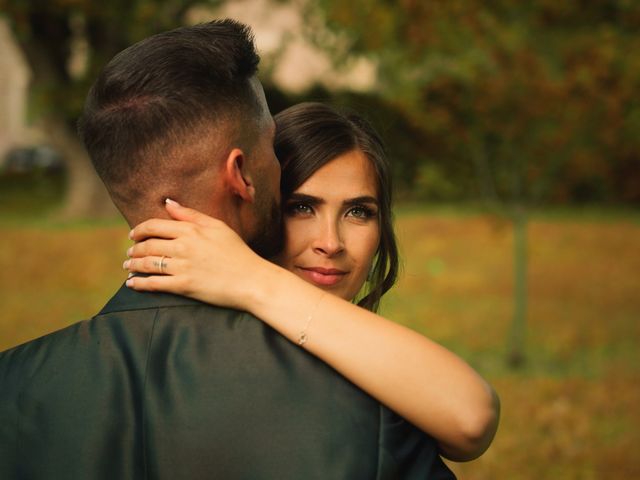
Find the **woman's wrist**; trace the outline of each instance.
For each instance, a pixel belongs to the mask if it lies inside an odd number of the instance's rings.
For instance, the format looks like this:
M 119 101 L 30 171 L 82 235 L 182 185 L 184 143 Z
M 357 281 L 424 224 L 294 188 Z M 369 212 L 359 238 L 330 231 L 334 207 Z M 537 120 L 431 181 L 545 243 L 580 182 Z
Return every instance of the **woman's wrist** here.
M 246 296 L 241 300 L 246 303 L 243 308 L 255 316 L 264 320 L 263 316 L 268 309 L 278 302 L 279 296 L 286 280 L 288 272 L 277 265 L 272 263 L 267 260 L 260 258 L 260 262 L 257 262 L 252 273 L 252 278 L 246 284 Z
M 293 273 L 275 264 L 269 264 L 267 268 L 260 271 L 262 278 L 258 283 L 264 287 L 252 292 L 251 307 L 247 310 L 255 316 L 293 342 L 301 346 L 306 344 L 309 329 L 314 330 L 314 325 L 311 325 L 322 299 L 327 295 L 327 293 L 311 285 Z

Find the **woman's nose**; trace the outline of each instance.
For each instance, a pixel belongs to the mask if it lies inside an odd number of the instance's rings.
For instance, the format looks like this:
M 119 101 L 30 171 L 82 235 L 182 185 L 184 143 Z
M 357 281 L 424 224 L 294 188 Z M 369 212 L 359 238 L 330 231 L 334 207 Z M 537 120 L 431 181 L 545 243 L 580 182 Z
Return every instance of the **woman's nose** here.
M 342 252 L 345 247 L 340 230 L 339 226 L 332 222 L 326 222 L 321 228 L 313 243 L 313 249 L 316 253 L 327 256 L 334 256 Z

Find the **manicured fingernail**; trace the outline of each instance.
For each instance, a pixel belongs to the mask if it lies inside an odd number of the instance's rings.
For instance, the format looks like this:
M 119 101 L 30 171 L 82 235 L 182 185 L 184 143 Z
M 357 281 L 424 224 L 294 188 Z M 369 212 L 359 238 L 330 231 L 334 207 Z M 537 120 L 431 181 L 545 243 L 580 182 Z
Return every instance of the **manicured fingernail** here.
M 130 247 L 127 251 L 127 256 L 131 257 L 131 256 L 133 252 L 133 247 Z
M 133 281 L 130 277 L 127 281 L 126 279 L 125 285 L 128 287 L 132 287 L 133 283 Z
M 123 269 L 127 270 L 128 269 L 130 264 L 130 260 L 125 260 L 122 265 Z
M 131 278 L 135 275 L 134 274 L 133 272 L 129 272 L 127 276 L 127 278 Z
M 129 232 L 128 237 L 133 240 L 134 235 L 134 231 L 133 229 Z
M 177 202 L 169 198 L 166 198 L 164 203 L 175 206 L 179 206 L 181 205 Z

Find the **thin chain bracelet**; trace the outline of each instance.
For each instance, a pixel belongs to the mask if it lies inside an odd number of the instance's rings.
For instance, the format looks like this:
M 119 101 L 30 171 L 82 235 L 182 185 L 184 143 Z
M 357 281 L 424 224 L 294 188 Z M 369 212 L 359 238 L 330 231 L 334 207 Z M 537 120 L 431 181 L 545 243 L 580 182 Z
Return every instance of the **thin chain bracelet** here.
M 317 302 L 314 308 L 310 313 L 307 319 L 306 325 L 300 332 L 297 342 L 299 346 L 303 346 L 307 342 L 308 338 L 307 330 L 313 318 L 313 314 L 317 309 L 321 301 L 327 293 L 325 291 L 320 297 Z

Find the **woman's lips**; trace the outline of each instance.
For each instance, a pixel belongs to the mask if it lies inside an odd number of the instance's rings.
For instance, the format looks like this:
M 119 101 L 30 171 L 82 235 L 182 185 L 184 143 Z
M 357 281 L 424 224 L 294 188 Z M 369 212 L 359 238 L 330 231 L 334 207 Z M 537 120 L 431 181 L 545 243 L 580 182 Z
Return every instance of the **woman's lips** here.
M 298 267 L 305 278 L 318 285 L 325 286 L 331 286 L 336 284 L 343 279 L 347 272 L 337 269 L 330 269 L 319 267 L 314 267 L 308 268 Z

